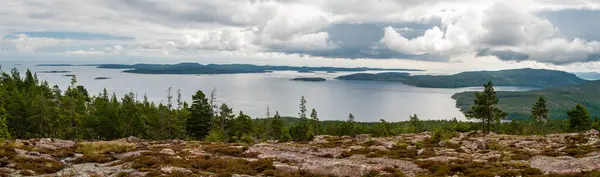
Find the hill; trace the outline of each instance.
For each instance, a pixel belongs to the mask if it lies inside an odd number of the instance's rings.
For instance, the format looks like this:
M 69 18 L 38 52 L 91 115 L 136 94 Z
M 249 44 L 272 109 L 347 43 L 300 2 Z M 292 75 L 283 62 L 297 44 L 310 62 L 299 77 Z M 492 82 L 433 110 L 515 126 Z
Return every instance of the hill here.
M 267 65 L 263 66 L 247 64 L 212 64 L 204 65 L 197 63 L 180 63 L 178 64 L 136 64 L 132 65 L 116 64 L 112 64 L 98 65 L 98 68 L 111 69 L 130 69 L 123 71 L 128 73 L 149 74 L 224 74 L 247 73 L 262 73 L 274 71 L 288 71 L 311 72 L 317 71 L 330 72 L 350 72 L 373 71 L 423 71 L 416 69 L 398 69 L 376 68 L 357 67 L 357 68 L 327 67 L 289 66 L 273 66 Z
M 539 96 L 542 95 L 546 98 L 548 106 L 550 110 L 549 117 L 556 119 L 567 119 L 567 111 L 578 104 L 584 105 L 592 116 L 600 116 L 600 94 L 598 94 L 600 90 L 600 81 L 592 81 L 583 84 L 568 86 L 521 92 L 496 92 L 499 99 L 499 107 L 505 112 L 509 113 L 509 118 L 526 119 L 530 116 L 532 106 Z M 463 92 L 452 95 L 452 98 L 456 100 L 456 106 L 463 111 L 468 110 L 474 99 L 474 92 Z
M 525 69 L 517 69 L 494 71 L 478 71 L 464 72 L 452 75 L 420 75 L 412 76 L 407 73 L 390 72 L 374 74 L 360 73 L 337 77 L 336 79 L 345 80 L 359 80 L 384 81 L 401 82 L 405 84 L 419 87 L 442 88 L 453 88 L 479 86 L 491 80 L 496 86 L 525 86 L 541 88 L 545 88 L 559 86 L 573 85 L 588 82 L 580 78 L 573 74 L 562 71 L 539 69 L 523 68 Z

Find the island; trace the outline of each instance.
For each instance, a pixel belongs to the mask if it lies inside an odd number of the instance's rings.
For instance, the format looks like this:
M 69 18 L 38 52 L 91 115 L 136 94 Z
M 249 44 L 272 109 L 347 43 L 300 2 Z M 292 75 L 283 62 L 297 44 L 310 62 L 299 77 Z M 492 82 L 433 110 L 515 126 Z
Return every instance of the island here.
M 181 63 L 177 64 L 136 64 L 132 65 L 118 64 L 108 64 L 98 65 L 97 68 L 110 69 L 127 69 L 122 72 L 141 74 L 227 74 L 250 73 L 265 73 L 275 71 L 286 71 L 309 72 L 321 71 L 326 72 L 351 72 L 374 71 L 424 71 L 417 69 L 401 69 L 379 68 L 374 68 L 360 67 L 354 68 L 332 67 L 320 67 L 298 66 L 277 66 L 265 65 L 263 66 L 247 64 L 209 64 L 205 65 L 197 63 Z
M 69 77 L 73 77 L 77 75 L 71 74 L 66 74 L 62 76 Z
M 112 79 L 109 77 L 97 77 L 93 79 L 97 80 L 101 80 Z
M 66 66 L 97 66 L 100 64 L 38 64 L 35 66 L 46 66 L 51 67 Z
M 410 75 L 409 73 L 389 72 L 379 73 L 375 74 L 363 73 L 354 74 L 336 77 L 336 79 L 345 80 L 383 81 L 394 82 L 401 82 L 405 84 L 419 87 L 438 88 L 454 88 L 480 86 L 491 80 L 497 86 L 524 86 L 540 88 L 546 88 L 560 86 L 574 85 L 584 83 L 589 81 L 580 78 L 573 74 L 562 71 L 541 69 L 522 68 L 524 69 L 515 69 L 495 71 L 476 71 L 464 72 L 452 75 Z
M 71 73 L 71 71 L 61 71 L 53 70 L 51 71 L 40 71 L 35 73 Z
M 600 81 L 591 81 L 586 83 L 575 85 L 558 87 L 527 91 L 517 91 L 513 92 L 503 91 L 496 92 L 499 102 L 498 107 L 508 113 L 508 119 L 516 118 L 517 119 L 528 119 L 531 114 L 531 107 L 537 100 L 542 94 L 547 102 L 548 109 L 550 110 L 549 115 L 550 119 L 566 119 L 568 110 L 579 104 L 583 105 L 587 108 L 590 115 L 595 116 L 600 115 L 600 94 L 598 94 L 598 90 L 600 90 Z M 463 92 L 452 95 L 452 98 L 456 100 L 456 107 L 465 112 L 469 110 L 474 101 L 475 97 L 474 92 Z
M 294 78 L 290 80 L 295 81 L 303 81 L 318 82 L 322 82 L 327 80 L 325 78 L 317 77 L 300 77 L 298 78 Z

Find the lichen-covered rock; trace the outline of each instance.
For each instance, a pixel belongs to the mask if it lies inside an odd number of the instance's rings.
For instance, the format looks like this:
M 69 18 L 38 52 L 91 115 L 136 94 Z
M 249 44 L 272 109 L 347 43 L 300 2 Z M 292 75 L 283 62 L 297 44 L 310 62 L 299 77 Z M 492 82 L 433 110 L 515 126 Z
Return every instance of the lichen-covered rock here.
M 193 172 L 190 170 L 185 168 L 169 166 L 164 166 L 166 167 L 161 167 L 160 170 L 161 171 L 164 173 L 169 174 L 176 172 L 185 174 L 186 175 L 191 175 Z
M 555 157 L 541 156 L 535 156 L 529 160 L 530 166 L 538 169 L 546 173 L 571 174 L 572 173 L 580 173 L 584 171 L 600 170 L 600 156 L 585 157 L 581 158 L 576 158 L 568 156 Z
M 45 149 L 43 148 L 48 149 L 55 150 L 61 148 L 70 148 L 75 147 L 76 143 L 74 141 L 68 140 L 55 139 L 47 138 L 42 138 L 34 144 L 38 148 Z
M 163 149 L 158 153 L 168 155 L 175 155 L 176 153 L 174 150 L 170 149 Z

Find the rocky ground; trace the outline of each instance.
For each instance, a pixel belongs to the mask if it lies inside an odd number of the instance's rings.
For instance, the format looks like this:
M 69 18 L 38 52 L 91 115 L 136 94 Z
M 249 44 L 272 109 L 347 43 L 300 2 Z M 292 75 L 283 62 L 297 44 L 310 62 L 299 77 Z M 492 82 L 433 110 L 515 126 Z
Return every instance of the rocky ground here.
M 600 139 L 598 131 L 592 130 L 579 134 L 555 134 L 543 136 L 484 135 L 477 132 L 459 133 L 448 136 L 430 133 L 408 134 L 383 138 L 360 135 L 353 137 L 318 136 L 311 142 L 291 142 L 287 143 L 267 142 L 252 145 L 215 143 L 177 140 L 163 141 L 145 141 L 132 137 L 115 141 L 83 142 L 44 138 L 38 139 L 7 141 L 0 146 L 0 176 L 198 176 L 385 176 L 585 176 L 600 176 Z

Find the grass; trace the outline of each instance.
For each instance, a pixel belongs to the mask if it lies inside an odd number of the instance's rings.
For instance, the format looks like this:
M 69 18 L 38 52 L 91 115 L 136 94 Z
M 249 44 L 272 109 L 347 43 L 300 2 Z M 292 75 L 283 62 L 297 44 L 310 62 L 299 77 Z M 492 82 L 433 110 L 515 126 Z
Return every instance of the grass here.
M 130 143 L 118 142 L 82 142 L 77 145 L 75 152 L 83 154 L 83 157 L 77 159 L 74 163 L 94 162 L 99 163 L 107 163 L 116 159 L 109 154 L 112 153 L 122 153 L 131 151 L 135 150 L 135 144 Z
M 215 144 L 211 145 L 203 146 L 203 150 L 205 150 L 205 151 L 213 154 L 230 156 L 239 157 L 245 155 L 243 154 L 247 149 L 248 148 L 244 146 L 243 148 L 231 147 L 225 144 Z
M 118 142 L 82 142 L 77 145 L 77 149 L 74 151 L 76 152 L 84 154 L 101 154 L 109 152 L 120 153 L 128 152 L 131 151 L 135 150 L 135 144 L 130 143 Z
M 458 175 L 470 177 L 479 177 L 510 176 L 523 176 L 542 175 L 542 172 L 540 170 L 521 165 L 514 165 L 498 163 L 482 163 L 466 161 L 451 161 L 446 163 L 442 162 L 432 161 L 417 161 L 416 163 L 422 168 L 428 170 L 429 174 L 426 176 L 447 176 Z

